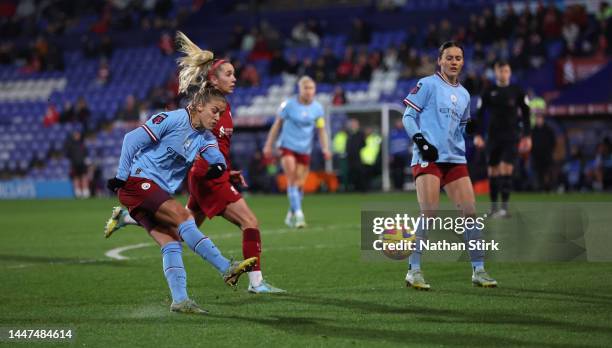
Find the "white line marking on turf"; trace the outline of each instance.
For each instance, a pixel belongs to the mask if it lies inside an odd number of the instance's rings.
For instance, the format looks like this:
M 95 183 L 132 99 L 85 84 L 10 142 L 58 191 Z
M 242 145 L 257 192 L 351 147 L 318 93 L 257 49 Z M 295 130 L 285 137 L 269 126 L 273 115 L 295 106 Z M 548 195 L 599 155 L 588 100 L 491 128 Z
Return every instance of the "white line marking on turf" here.
M 335 225 L 309 227 L 304 230 L 298 230 L 291 228 L 284 228 L 265 230 L 263 235 L 274 235 L 292 233 L 302 234 L 317 231 L 315 232 L 334 230 L 344 228 L 360 228 L 359 224 L 337 224 Z M 126 251 L 147 247 L 156 245 L 154 243 L 140 243 L 116 248 L 109 250 L 104 255 L 112 260 L 134 260 L 145 259 L 149 257 L 128 257 L 120 254 Z M 266 251 L 285 251 L 311 249 L 315 249 L 336 248 L 337 244 L 318 244 L 307 246 L 292 246 L 265 248 Z M 107 259 L 84 259 L 76 261 L 69 261 L 49 262 L 44 264 L 66 265 L 67 264 L 82 264 L 104 262 L 110 261 Z M 227 239 L 241 236 L 235 233 L 226 233 L 212 236 L 212 240 Z M 20 264 L 7 266 L 6 269 L 21 269 L 41 265 L 41 263 L 31 263 L 29 264 Z M 226 250 L 226 253 L 240 253 L 241 250 Z
M 152 243 L 140 243 L 138 244 L 130 245 L 122 247 L 115 248 L 110 250 L 105 253 L 105 257 L 106 256 L 112 259 L 119 260 L 127 260 L 130 258 L 129 257 L 121 255 L 122 252 L 135 249 L 152 246 L 156 244 Z

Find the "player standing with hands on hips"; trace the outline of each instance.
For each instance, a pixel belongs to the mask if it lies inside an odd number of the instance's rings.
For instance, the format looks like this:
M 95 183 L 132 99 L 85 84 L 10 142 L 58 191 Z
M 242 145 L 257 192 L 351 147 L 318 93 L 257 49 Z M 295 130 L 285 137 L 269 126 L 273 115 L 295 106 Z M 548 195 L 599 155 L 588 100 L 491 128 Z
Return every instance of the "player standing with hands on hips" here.
M 490 111 L 488 134 L 486 144 L 480 132 L 474 137 L 474 145 L 481 149 L 486 147 L 489 180 L 490 184 L 491 216 L 498 218 L 509 217 L 508 208 L 508 203 L 513 186 L 512 177 L 514 164 L 517 158 L 517 142 L 523 151 L 528 153 L 531 149 L 531 142 L 530 111 L 528 99 L 524 91 L 518 86 L 511 83 L 511 67 L 507 61 L 497 61 L 494 66 L 496 85 L 489 88 L 484 91 L 480 100 L 477 115 L 477 120 L 482 121 L 485 112 Z M 498 196 L 501 192 L 502 204 L 498 208 Z M 521 123 L 518 117 L 518 109 L 521 109 Z M 518 138 L 522 127 L 522 134 L 520 144 Z
M 456 42 L 450 41 L 445 43 L 439 48 L 438 63 L 440 70 L 433 75 L 421 79 L 404 100 L 407 107 L 403 116 L 403 123 L 408 135 L 415 141 L 411 166 L 416 183 L 417 197 L 421 212 L 426 217 L 436 216 L 439 205 L 440 187 L 444 188 L 448 196 L 465 217 L 475 217 L 475 196 L 466 163 L 464 134 L 469 134 L 473 131 L 470 119 L 470 96 L 466 89 L 459 84 L 458 78 L 464 64 L 462 47 Z M 424 290 L 430 289 L 430 285 L 425 281 L 421 268 L 422 247 L 419 242 L 426 240 L 427 236 L 423 225 L 416 229 L 416 240 L 415 249 L 409 257 L 409 269 L 405 279 L 408 287 Z M 495 287 L 498 283 L 486 273 L 484 266 L 484 250 L 469 250 L 472 267 L 472 284 L 485 287 Z M 463 235 L 465 242 L 482 240 L 482 230 L 475 227 L 466 230 Z
M 306 226 L 302 205 L 303 187 L 309 172 L 310 157 L 315 127 L 318 131 L 319 141 L 325 159 L 329 160 L 331 156 L 328 145 L 327 133 L 325 129 L 324 112 L 323 106 L 315 100 L 316 86 L 314 80 L 306 75 L 298 80 L 299 95 L 283 102 L 279 109 L 279 113 L 270 130 L 263 152 L 266 157 L 271 158 L 273 145 L 279 135 L 280 140 L 281 164 L 287 179 L 287 193 L 290 206 L 284 222 L 290 227 L 302 228 Z

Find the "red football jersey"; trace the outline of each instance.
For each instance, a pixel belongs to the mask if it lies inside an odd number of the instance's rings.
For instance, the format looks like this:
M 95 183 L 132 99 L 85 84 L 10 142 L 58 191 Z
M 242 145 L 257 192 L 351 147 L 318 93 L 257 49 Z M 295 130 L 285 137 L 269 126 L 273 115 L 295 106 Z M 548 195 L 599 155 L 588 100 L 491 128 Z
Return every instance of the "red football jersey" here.
M 219 120 L 212 132 L 216 137 L 220 151 L 223 155 L 226 161 L 228 172 L 231 168 L 230 155 L 231 137 L 233 133 L 233 121 L 231 113 L 231 107 L 228 102 L 226 109 L 221 115 Z M 202 176 L 205 175 L 208 169 L 208 162 L 199 156 L 198 156 L 191 170 L 190 175 L 198 175 Z M 213 181 L 226 181 L 228 178 L 228 174 L 225 174 Z

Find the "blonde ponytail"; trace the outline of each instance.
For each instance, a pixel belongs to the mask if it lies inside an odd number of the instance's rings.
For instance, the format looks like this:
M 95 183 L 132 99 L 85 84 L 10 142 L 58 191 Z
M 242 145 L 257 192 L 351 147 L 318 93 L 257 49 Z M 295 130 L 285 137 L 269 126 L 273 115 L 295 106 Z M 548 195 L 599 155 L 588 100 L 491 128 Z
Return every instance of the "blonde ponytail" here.
M 176 40 L 177 50 L 186 55 L 177 59 L 178 65 L 180 70 L 179 75 L 179 93 L 186 93 L 191 85 L 200 87 L 205 83 L 207 75 L 215 55 L 209 51 L 201 49 L 194 43 L 181 31 L 177 31 Z

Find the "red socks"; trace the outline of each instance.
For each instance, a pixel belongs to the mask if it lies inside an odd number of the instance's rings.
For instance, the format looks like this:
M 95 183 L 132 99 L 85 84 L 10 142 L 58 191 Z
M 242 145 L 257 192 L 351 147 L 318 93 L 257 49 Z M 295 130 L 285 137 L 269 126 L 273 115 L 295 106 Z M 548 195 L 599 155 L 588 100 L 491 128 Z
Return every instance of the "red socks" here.
M 252 269 L 252 271 L 261 271 L 260 262 L 261 247 L 260 230 L 252 228 L 248 228 L 243 231 L 243 238 L 242 247 L 244 260 L 251 257 L 257 257 L 258 260 L 256 264 Z

